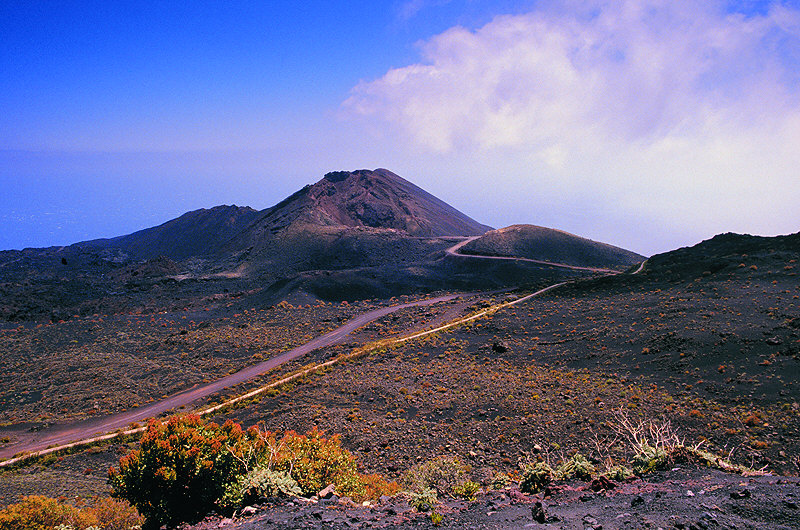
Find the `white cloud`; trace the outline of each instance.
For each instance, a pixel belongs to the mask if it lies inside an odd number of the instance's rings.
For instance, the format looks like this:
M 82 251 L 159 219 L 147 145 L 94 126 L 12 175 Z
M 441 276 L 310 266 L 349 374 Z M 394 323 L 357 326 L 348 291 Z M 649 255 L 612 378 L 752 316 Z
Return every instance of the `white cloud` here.
M 502 151 L 525 165 L 536 159 L 542 163 L 541 181 L 556 178 L 568 189 L 602 191 L 602 200 L 629 211 L 648 211 L 654 220 L 675 223 L 690 234 L 698 221 L 715 230 L 735 229 L 756 232 L 782 232 L 800 230 L 800 217 L 793 209 L 799 203 L 800 131 L 800 11 L 778 3 L 760 16 L 728 12 L 722 2 L 653 0 L 574 2 L 547 2 L 530 14 L 498 17 L 478 30 L 455 27 L 422 43 L 420 63 L 390 70 L 382 78 L 358 84 L 342 107 L 349 117 L 381 124 L 386 140 L 411 142 L 420 152 L 459 158 Z M 789 218 L 772 219 L 777 211 Z
M 401 4 L 398 10 L 398 18 L 403 21 L 407 21 L 411 19 L 417 15 L 424 7 L 426 3 L 426 0 L 407 0 Z
M 415 17 L 428 8 L 432 7 L 436 7 L 448 4 L 452 0 L 406 0 L 400 4 L 397 10 L 397 18 L 402 22 L 408 22 Z

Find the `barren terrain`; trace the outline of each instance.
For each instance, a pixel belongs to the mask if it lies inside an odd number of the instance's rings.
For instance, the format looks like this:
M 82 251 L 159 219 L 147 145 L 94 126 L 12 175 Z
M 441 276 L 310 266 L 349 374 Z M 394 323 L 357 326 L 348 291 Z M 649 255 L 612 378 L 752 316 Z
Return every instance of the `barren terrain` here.
M 319 337 L 359 315 L 448 291 L 461 296 L 424 307 L 406 307 L 367 323 L 339 343 L 318 348 L 269 372 L 185 405 L 183 409 L 221 402 L 308 366 L 364 351 L 215 413 L 214 421 L 232 420 L 278 432 L 316 428 L 342 437 L 343 445 L 357 457 L 362 471 L 402 481 L 409 468 L 440 456 L 456 457 L 469 465 L 470 477 L 485 489 L 475 500 L 447 501 L 437 506 L 445 527 L 513 528 L 542 522 L 563 527 L 798 528 L 796 477 L 800 471 L 800 328 L 799 235 L 765 238 L 725 234 L 691 247 L 655 256 L 636 267 L 635 254 L 549 229 L 500 230 L 469 242 L 486 228 L 398 181 L 389 185 L 418 194 L 413 204 L 372 194 L 364 207 L 334 196 L 339 188 L 361 193 L 361 179 L 386 178 L 382 172 L 340 172 L 259 214 L 238 208 L 241 222 L 258 217 L 230 241 L 251 242 L 220 258 L 117 260 L 121 248 L 35 249 L 0 255 L 3 324 L 0 328 L 0 453 L 11 456 L 25 439 L 159 401 L 266 360 Z M 747 478 L 698 468 L 704 461 L 686 461 L 664 474 L 596 483 L 562 482 L 535 496 L 516 489 L 524 465 L 538 460 L 557 466 L 580 452 L 599 468 L 630 463 L 630 448 L 620 430 L 621 418 L 648 421 L 676 433 L 685 446 L 702 449 L 764 476 Z M 77 499 L 109 494 L 105 471 L 137 446 L 135 439 L 121 437 L 104 444 L 43 456 L 0 471 L 0 498 L 5 505 L 32 493 Z M 211 518 L 198 528 L 238 524 L 241 528 L 304 527 L 419 527 L 431 524 L 431 515 L 418 514 L 401 496 L 360 508 L 343 499 L 259 505 L 238 521 Z M 422 338 L 389 345 L 386 339 L 452 321 L 556 284 L 561 285 L 538 296 Z M 463 241 L 491 246 L 473 257 L 453 254 Z M 143 235 L 163 242 L 176 235 L 166 227 Z M 510 477 L 511 488 L 490 490 L 499 473 Z M 540 238 L 563 253 L 536 254 Z M 433 219 L 464 231 L 443 236 Z M 628 272 L 603 276 L 605 266 Z
M 499 470 L 515 476 L 523 463 L 537 455 L 555 463 L 578 450 L 598 462 L 624 458 L 624 445 L 611 427 L 617 411 L 625 410 L 633 417 L 669 420 L 687 444 L 699 445 L 749 467 L 787 475 L 797 475 L 800 450 L 798 335 L 800 285 L 796 279 L 797 251 L 777 249 L 728 256 L 724 266 L 711 273 L 701 261 L 686 260 L 667 269 L 657 260 L 637 276 L 624 275 L 574 283 L 465 325 L 336 366 L 217 417 L 249 424 L 260 423 L 272 430 L 306 430 L 314 426 L 343 436 L 344 445 L 358 456 L 364 470 L 398 478 L 414 464 L 443 454 L 456 455 L 471 465 L 474 478 L 486 485 Z M 711 479 L 695 489 L 763 488 L 779 509 L 773 521 L 762 511 L 740 511 L 741 502 L 714 510 L 717 500 L 701 503 L 671 521 L 651 490 L 632 482 L 622 505 L 641 495 L 649 512 L 616 508 L 628 524 L 689 524 L 709 513 L 724 522 L 723 514 L 735 513 L 754 528 L 793 528 L 796 483 L 790 481 L 726 479 L 711 472 Z M 102 470 L 132 447 L 131 442 L 117 442 L 74 455 L 50 458 L 31 467 L 2 472 L 2 480 L 8 487 L 7 502 L 22 492 L 80 495 L 105 491 Z M 407 309 L 372 323 L 350 344 L 316 351 L 308 360 L 326 360 L 364 341 L 394 335 L 416 319 L 419 325 L 468 313 L 509 296 L 498 293 L 491 302 L 457 306 L 447 303 L 422 310 Z M 527 520 L 532 499 L 495 503 L 495 510 L 483 496 L 475 503 L 449 508 L 448 524 L 495 524 L 474 509 L 507 514 L 506 528 Z M 704 482 L 706 475 L 679 476 L 648 479 L 678 503 L 690 481 Z M 548 508 L 567 525 L 575 502 L 580 502 L 598 522 L 605 516 L 596 507 L 615 503 L 592 493 L 586 501 L 564 501 L 564 508 Z M 304 508 L 290 505 L 267 510 L 275 522 L 287 517 L 306 517 Z M 427 524 L 411 513 L 403 525 Z M 558 495 L 549 504 L 562 505 Z

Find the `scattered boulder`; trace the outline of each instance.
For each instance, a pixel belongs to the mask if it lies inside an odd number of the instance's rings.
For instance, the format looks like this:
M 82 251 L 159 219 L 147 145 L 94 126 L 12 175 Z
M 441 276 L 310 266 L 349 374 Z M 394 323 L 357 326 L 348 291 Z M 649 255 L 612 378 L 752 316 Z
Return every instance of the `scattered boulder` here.
M 317 494 L 320 499 L 330 499 L 334 494 L 335 496 L 335 486 L 334 484 L 330 484 L 327 486 Z
M 497 353 L 504 353 L 510 350 L 507 343 L 503 341 L 497 341 L 492 344 L 492 351 L 493 351 Z
M 546 522 L 547 518 L 545 507 L 541 501 L 537 501 L 532 507 L 531 510 L 533 519 L 540 524 L 544 524 Z
M 592 480 L 591 487 L 590 485 L 591 490 L 597 492 L 610 490 L 616 488 L 616 483 L 610 480 L 606 477 L 601 475 L 597 478 Z
M 751 496 L 751 492 L 747 489 L 743 489 L 739 491 L 731 492 L 730 495 L 731 499 L 735 499 L 736 500 L 750 498 Z

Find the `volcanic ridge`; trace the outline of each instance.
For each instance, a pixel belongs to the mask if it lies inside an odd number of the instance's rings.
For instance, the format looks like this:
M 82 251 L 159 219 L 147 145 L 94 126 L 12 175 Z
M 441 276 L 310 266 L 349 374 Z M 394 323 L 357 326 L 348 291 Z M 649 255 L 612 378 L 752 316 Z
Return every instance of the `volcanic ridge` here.
M 63 247 L 0 252 L 4 278 L 1 288 L 0 318 L 7 320 L 59 320 L 76 315 L 129 311 L 137 307 L 168 309 L 203 304 L 197 300 L 216 292 L 240 292 L 248 304 L 272 304 L 280 301 L 351 300 L 436 291 L 501 288 L 542 280 L 583 276 L 585 271 L 558 269 L 522 262 L 497 262 L 456 259 L 444 250 L 470 237 L 485 236 L 468 244 L 469 251 L 497 255 L 512 251 L 494 236 L 491 228 L 474 220 L 434 196 L 386 169 L 331 172 L 271 207 L 261 211 L 233 205 L 192 211 L 161 225 L 116 238 L 87 241 Z M 569 265 L 597 266 L 623 269 L 645 257 L 553 230 L 545 233 L 539 231 L 536 238 L 519 244 L 538 246 L 537 259 L 555 262 L 567 259 Z

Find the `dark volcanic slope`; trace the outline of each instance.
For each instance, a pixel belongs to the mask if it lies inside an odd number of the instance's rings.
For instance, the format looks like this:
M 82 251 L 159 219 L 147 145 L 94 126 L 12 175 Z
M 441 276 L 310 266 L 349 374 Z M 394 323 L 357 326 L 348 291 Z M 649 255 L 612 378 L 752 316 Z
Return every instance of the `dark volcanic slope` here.
M 800 233 L 771 237 L 756 236 L 744 234 L 726 233 L 720 234 L 691 247 L 686 247 L 653 256 L 649 259 L 644 273 L 648 276 L 671 280 L 697 276 L 702 274 L 707 276 L 722 271 L 731 271 L 745 265 L 757 269 L 761 260 L 771 261 L 781 255 L 796 259 L 796 254 L 800 252 Z
M 618 268 L 625 268 L 643 261 L 646 257 L 621 248 L 580 237 L 563 231 L 533 225 L 522 224 L 491 231 L 461 248 L 461 253 L 468 254 L 523 257 L 531 259 L 555 262 L 578 266 Z
M 238 241 L 256 241 L 289 228 L 299 226 L 368 227 L 400 230 L 411 236 L 430 237 L 450 235 L 469 236 L 482 234 L 491 228 L 475 221 L 437 198 L 386 169 L 331 172 L 316 184 L 307 186 L 273 207 L 263 211 L 261 217 Z
M 158 226 L 142 230 L 131 234 L 110 239 L 102 239 L 79 243 L 72 246 L 87 250 L 107 249 L 120 251 L 128 256 L 119 256 L 134 259 L 148 259 L 163 255 L 176 259 L 214 254 L 236 234 L 258 217 L 259 212 L 249 207 L 229 206 L 224 205 L 211 208 L 192 211 Z

